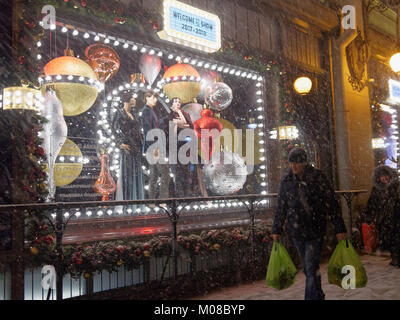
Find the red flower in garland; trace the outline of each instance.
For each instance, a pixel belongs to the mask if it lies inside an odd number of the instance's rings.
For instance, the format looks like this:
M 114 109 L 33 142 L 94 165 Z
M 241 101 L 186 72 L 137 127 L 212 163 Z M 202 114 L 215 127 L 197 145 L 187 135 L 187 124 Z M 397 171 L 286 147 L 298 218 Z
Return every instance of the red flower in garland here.
M 81 252 L 80 251 L 76 252 L 75 252 L 72 257 L 72 262 L 79 265 L 83 264 L 83 260 L 81 254 Z M 77 249 L 79 250 L 79 248 Z
M 39 146 L 39 147 L 36 148 L 36 156 L 42 157 L 43 155 L 44 157 L 45 152 L 43 148 Z
M 53 236 L 49 235 L 48 236 L 44 236 L 39 239 L 48 245 L 52 244 L 53 242 L 54 244 L 54 240 Z
M 114 21 L 116 22 L 114 23 L 123 24 L 127 21 L 123 18 L 116 17 Z
M 119 246 L 116 248 L 118 252 L 122 253 L 125 249 L 125 247 L 123 246 Z
M 21 65 L 25 64 L 26 60 L 27 59 L 23 56 L 22 56 L 18 58 L 18 61 L 20 65 Z
M 119 7 L 121 8 L 118 8 L 116 9 L 116 13 L 121 16 L 123 13 L 123 8 Z
M 86 0 L 82 0 L 81 3 L 82 7 L 86 7 L 87 5 L 87 1 Z

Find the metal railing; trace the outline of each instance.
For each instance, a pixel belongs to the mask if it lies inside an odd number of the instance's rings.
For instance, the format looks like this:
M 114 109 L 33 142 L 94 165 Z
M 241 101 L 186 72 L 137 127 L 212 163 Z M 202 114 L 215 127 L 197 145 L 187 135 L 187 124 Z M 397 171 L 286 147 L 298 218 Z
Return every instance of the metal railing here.
M 184 207 L 192 202 L 200 203 L 204 202 L 208 206 L 213 205 L 212 202 L 222 201 L 226 203 L 231 203 L 234 199 L 237 203 L 241 203 L 240 207 L 247 212 L 249 216 L 250 238 L 250 260 L 254 261 L 255 248 L 254 243 L 255 217 L 257 213 L 262 211 L 271 206 L 270 200 L 278 195 L 277 194 L 224 196 L 195 198 L 180 198 L 158 199 L 111 201 L 69 202 L 30 204 L 22 204 L 0 205 L 0 212 L 11 212 L 13 233 L 12 240 L 12 251 L 0 252 L 0 262 L 11 264 L 11 299 L 24 299 L 24 212 L 33 210 L 53 212 L 53 219 L 49 218 L 49 223 L 53 226 L 56 240 L 57 263 L 55 267 L 56 271 L 56 295 L 57 299 L 62 299 L 63 295 L 63 275 L 61 271 L 62 259 L 63 235 L 68 224 L 75 213 L 73 212 L 66 216 L 64 211 L 76 208 L 100 208 L 105 209 L 117 206 L 131 206 L 150 205 L 158 207 L 161 212 L 168 217 L 171 226 L 172 244 L 172 249 L 170 257 L 172 264 L 172 276 L 176 279 L 178 275 L 177 232 L 178 221 L 181 215 L 189 211 Z M 335 192 L 345 199 L 349 209 L 350 217 L 352 210 L 352 201 L 358 194 L 368 192 L 365 190 L 345 190 Z

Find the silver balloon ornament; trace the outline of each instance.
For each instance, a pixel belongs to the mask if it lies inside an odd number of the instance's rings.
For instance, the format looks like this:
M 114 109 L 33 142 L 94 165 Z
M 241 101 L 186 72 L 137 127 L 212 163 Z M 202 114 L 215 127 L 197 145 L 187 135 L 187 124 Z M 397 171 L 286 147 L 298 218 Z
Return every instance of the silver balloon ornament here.
M 204 180 L 207 190 L 217 195 L 227 195 L 235 193 L 242 189 L 246 181 L 248 172 L 247 171 L 247 167 L 245 162 L 238 154 L 227 151 L 223 151 L 214 153 L 209 163 L 203 167 L 203 172 Z
M 51 90 L 48 90 L 45 95 L 45 99 L 44 108 L 42 114 L 48 121 L 43 127 L 43 146 L 45 150 L 49 169 L 48 184 L 49 195 L 47 201 L 52 200 L 54 197 L 56 188 L 54 180 L 54 167 L 57 156 L 65 142 L 68 133 L 68 129 L 63 114 L 63 109 L 61 101 L 57 97 L 55 92 Z
M 204 107 L 200 104 L 196 103 L 190 103 L 185 105 L 181 108 L 189 114 L 193 123 L 199 119 L 201 118 L 201 112 L 203 108 Z
M 205 97 L 205 91 L 208 86 L 213 83 L 220 82 L 221 80 L 221 75 L 216 71 L 215 71 L 208 69 L 200 69 L 199 72 L 201 79 L 201 83 L 200 81 L 201 86 L 201 90 L 199 94 L 200 97 Z
M 217 82 L 215 83 L 209 84 L 205 90 L 205 99 L 206 103 L 210 106 L 210 108 L 216 111 L 221 111 L 226 108 L 230 105 L 233 99 L 233 95 L 232 90 L 228 85 L 222 82 Z
M 139 68 L 141 72 L 144 76 L 149 85 L 151 86 L 158 75 L 161 69 L 161 61 L 159 57 L 157 55 L 143 54 L 140 59 L 139 62 Z

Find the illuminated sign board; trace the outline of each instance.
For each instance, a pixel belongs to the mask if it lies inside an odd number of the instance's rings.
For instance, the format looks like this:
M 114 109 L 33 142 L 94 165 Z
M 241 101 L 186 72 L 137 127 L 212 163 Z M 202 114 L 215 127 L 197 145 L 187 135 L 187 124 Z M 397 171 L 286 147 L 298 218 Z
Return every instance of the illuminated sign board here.
M 400 82 L 396 81 L 391 79 L 390 81 L 389 79 L 389 86 L 390 100 L 394 102 L 400 102 Z
M 221 45 L 221 25 L 219 17 L 210 13 L 188 5 L 175 0 L 164 0 L 164 29 L 158 33 L 159 37 L 164 40 L 170 41 L 204 51 L 209 52 L 214 52 L 220 49 Z

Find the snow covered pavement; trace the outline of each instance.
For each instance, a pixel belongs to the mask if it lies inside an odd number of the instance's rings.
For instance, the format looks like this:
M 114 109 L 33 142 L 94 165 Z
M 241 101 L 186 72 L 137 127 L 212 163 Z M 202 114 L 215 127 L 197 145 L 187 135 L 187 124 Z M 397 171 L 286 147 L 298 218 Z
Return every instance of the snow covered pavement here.
M 334 285 L 328 284 L 327 269 L 327 263 L 322 263 L 320 268 L 322 277 L 322 287 L 326 296 L 326 300 L 400 300 L 400 269 L 389 265 L 391 259 L 387 256 L 371 255 L 361 255 L 360 258 L 366 270 L 368 278 L 368 283 L 365 288 L 345 290 Z M 302 272 L 299 272 L 296 283 L 287 289 L 281 291 L 268 287 L 264 280 L 223 289 L 207 294 L 208 295 L 193 298 L 193 300 L 304 300 L 305 276 Z

